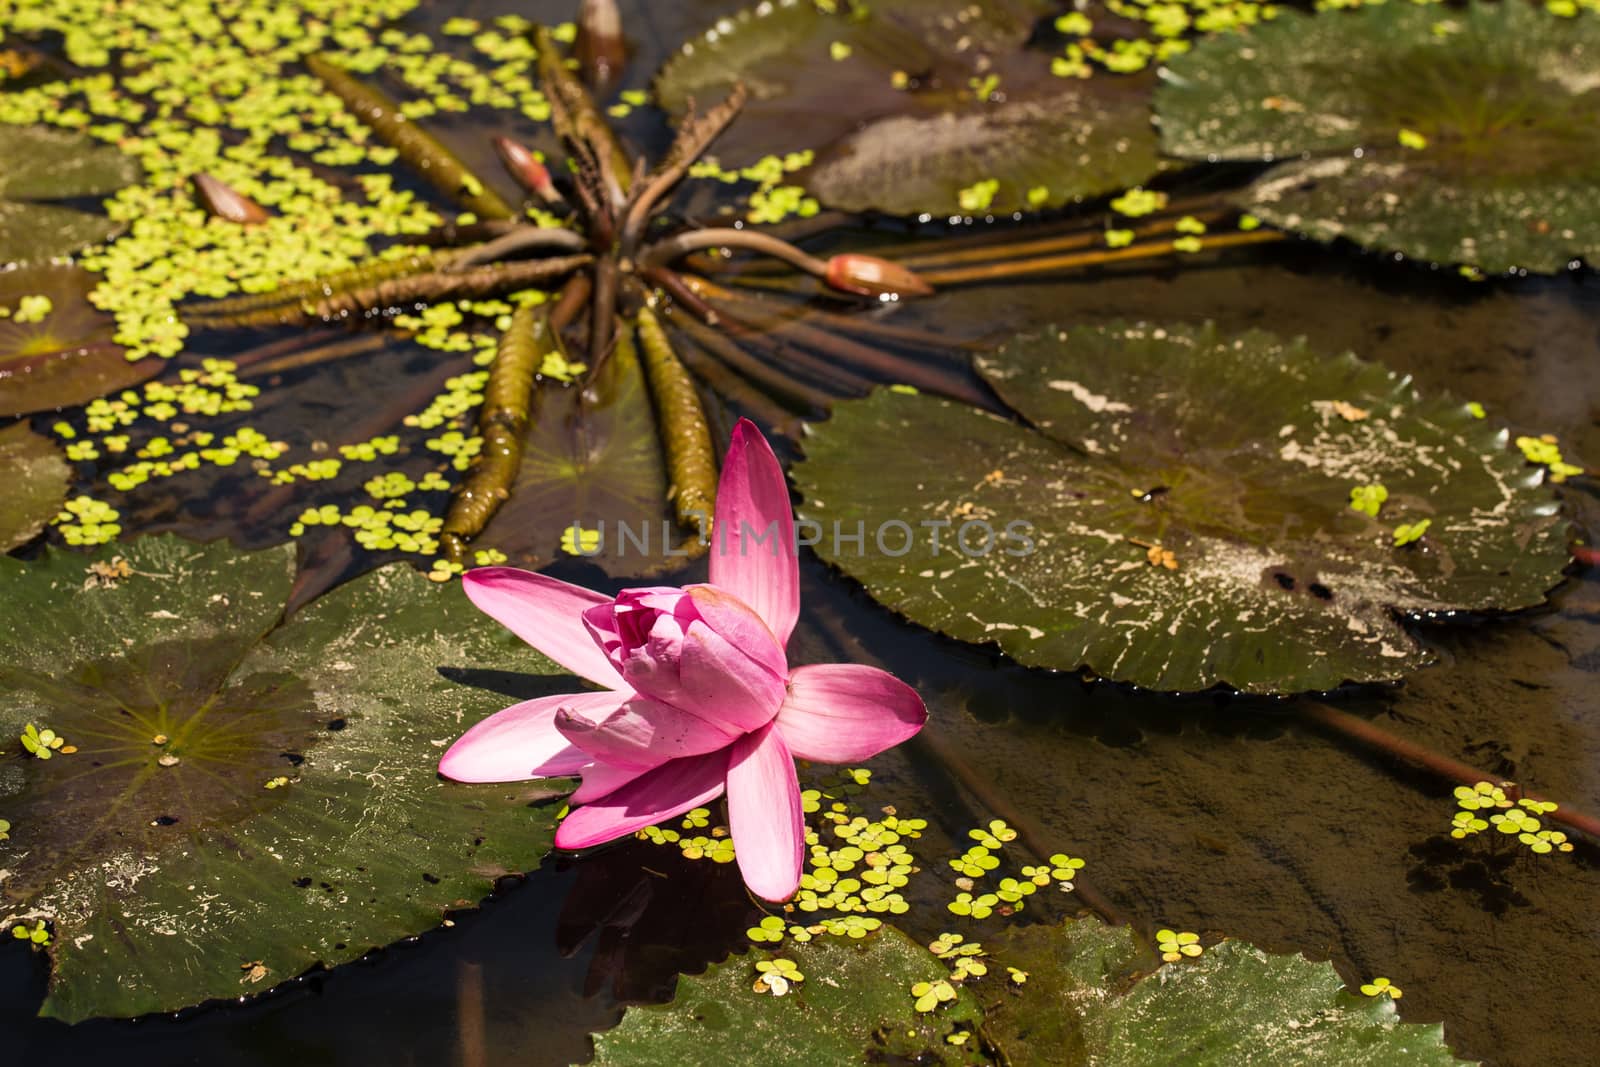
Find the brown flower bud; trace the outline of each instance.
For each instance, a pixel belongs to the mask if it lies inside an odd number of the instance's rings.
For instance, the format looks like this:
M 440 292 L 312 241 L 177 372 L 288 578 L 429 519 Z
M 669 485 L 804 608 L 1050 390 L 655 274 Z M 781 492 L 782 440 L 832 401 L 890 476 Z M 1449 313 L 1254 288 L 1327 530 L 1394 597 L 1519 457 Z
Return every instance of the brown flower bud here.
M 626 58 L 626 51 L 620 14 L 615 0 L 582 0 L 577 19 L 578 31 L 574 46 L 574 52 L 585 78 L 597 93 L 605 94 L 619 77 Z
M 208 174 L 201 173 L 193 176 L 192 182 L 197 198 L 203 207 L 212 215 L 242 225 L 256 225 L 267 221 L 272 217 L 263 207 L 226 184 Z
M 566 202 L 554 185 L 548 170 L 525 145 L 506 137 L 498 136 L 493 139 L 493 145 L 505 169 L 524 189 L 536 195 L 552 206 L 564 206 Z
M 931 286 L 911 270 L 884 259 L 864 254 L 847 253 L 833 256 L 827 263 L 825 282 L 836 290 L 868 296 L 894 295 L 903 298 L 927 296 L 935 292 Z

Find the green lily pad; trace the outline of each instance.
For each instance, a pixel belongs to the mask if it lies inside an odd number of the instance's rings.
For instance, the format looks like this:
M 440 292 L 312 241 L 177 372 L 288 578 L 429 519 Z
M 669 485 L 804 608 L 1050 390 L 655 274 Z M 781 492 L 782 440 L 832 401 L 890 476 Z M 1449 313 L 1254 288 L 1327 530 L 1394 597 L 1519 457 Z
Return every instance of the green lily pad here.
M 668 1065 L 683 1063 L 801 1065 L 884 1061 L 979 1064 L 1225 1067 L 1243 1063 L 1292 1063 L 1309 1067 L 1443 1067 L 1459 1063 L 1444 1043 L 1441 1025 L 1402 1024 L 1389 997 L 1368 998 L 1348 992 L 1332 967 L 1293 955 L 1270 955 L 1242 942 L 1223 942 L 1195 958 L 1160 966 L 1126 928 L 1111 928 L 1093 919 L 1012 929 L 995 938 L 984 937 L 986 975 L 950 985 L 955 997 L 928 1012 L 916 1012 L 912 985 L 951 977 L 947 965 L 891 927 L 856 943 L 824 938 L 776 952 L 805 975 L 780 998 L 753 991 L 756 957 L 735 957 L 700 976 L 681 978 L 676 998 L 668 1005 L 629 1008 L 618 1028 L 595 1036 L 595 1064 Z M 1008 967 L 1027 973 L 1019 985 Z
M 1265 174 L 1243 196 L 1251 211 L 1280 226 L 1328 241 L 1337 237 L 1427 260 L 1468 263 L 1489 270 L 1559 271 L 1577 256 L 1600 259 L 1600 86 L 1600 22 L 1556 17 L 1531 4 L 1505 3 L 1456 9 L 1395 3 L 1316 17 L 1290 15 L 1237 34 L 1212 39 L 1174 60 L 1156 100 L 1164 150 L 1180 157 L 1217 160 L 1295 159 Z
M 102 241 L 120 231 L 122 225 L 106 217 L 55 205 L 39 204 L 30 201 L 106 195 L 136 180 L 142 175 L 138 162 L 115 148 L 80 134 L 46 127 L 0 126 L 0 158 L 8 161 L 0 176 L 0 263 L 46 261 Z
M 0 305 L 16 311 L 24 297 L 48 297 L 52 309 L 38 321 L 19 322 L 15 314 L 0 320 L 0 417 L 74 406 L 149 379 L 160 372 L 164 362 L 154 358 L 130 363 L 123 348 L 114 342 L 114 319 L 91 305 L 86 297 L 99 281 L 95 275 L 71 265 L 47 265 L 0 272 Z
M 1349 992 L 1330 964 L 1311 962 L 1298 955 L 1271 955 L 1240 941 L 1226 941 L 1189 958 L 1148 971 L 1154 960 L 1138 947 L 1129 928 L 1113 928 L 1091 919 L 1052 927 L 1014 928 L 984 944 L 999 963 L 1025 971 L 1029 978 L 1009 996 L 997 997 L 987 1023 L 990 1035 L 1014 1065 L 1074 1063 L 1125 1065 L 1183 1064 L 1187 1067 L 1228 1067 L 1243 1063 L 1291 1063 L 1305 1067 L 1449 1065 L 1459 1063 L 1444 1042 L 1442 1025 L 1402 1024 L 1388 996 L 1368 997 Z M 1128 977 L 1146 972 L 1129 986 Z
M 522 460 L 511 492 L 478 540 L 505 552 L 521 565 L 536 567 L 573 554 L 575 548 L 613 577 L 653 573 L 670 564 L 684 534 L 678 531 L 668 499 L 668 477 L 648 388 L 636 357 L 626 347 L 614 350 L 593 381 L 582 387 L 545 380 L 536 385 Z M 572 544 L 574 524 L 600 539 L 594 544 Z
M 6 488 L 0 499 L 0 552 L 5 552 L 25 543 L 38 535 L 61 508 L 71 479 L 71 468 L 52 441 L 30 430 L 26 424 L 19 423 L 0 430 L 0 481 Z
M 473 609 L 458 588 L 435 585 L 406 566 L 393 565 L 346 584 L 280 624 L 295 571 L 292 546 L 252 553 L 162 535 L 107 547 L 93 557 L 54 550 L 35 564 L 0 558 L 0 738 L 0 811 L 11 824 L 9 840 L 0 841 L 0 902 L 5 923 L 46 918 L 52 925 L 52 978 L 42 1013 L 74 1021 L 93 1016 L 132 1016 L 265 989 L 320 963 L 334 965 L 437 924 L 447 910 L 471 904 L 492 890 L 496 877 L 533 866 L 552 838 L 553 813 L 529 807 L 541 795 L 521 786 L 465 786 L 438 779 L 435 763 L 446 742 L 511 699 L 446 677 L 459 671 L 502 687 L 527 685 L 511 671 L 544 676 L 559 670 Z M 52 730 L 77 750 L 38 760 L 17 742 L 28 723 Z M 538 678 L 538 692 L 558 692 L 569 680 Z
M 948 978 L 948 969 L 930 952 L 890 926 L 865 939 L 854 941 L 825 937 L 771 955 L 795 961 L 805 979 L 780 998 L 753 991 L 757 960 L 771 958 L 760 952 L 711 966 L 704 975 L 681 977 L 675 998 L 670 1004 L 629 1007 L 618 1027 L 595 1035 L 595 1064 L 638 1067 L 759 1063 L 777 1065 L 848 1064 L 898 1056 L 888 1062 L 936 1062 L 955 1049 L 945 1041 L 959 1023 L 981 1018 L 981 1009 L 970 992 L 962 990 L 937 1013 L 917 1013 L 910 990 L 914 984 Z
M 1149 77 L 1062 79 L 1050 74 L 1048 55 L 1023 49 L 1044 6 L 1020 1 L 979 5 L 956 0 L 887 0 L 859 6 L 842 3 L 827 11 L 808 0 L 778 0 L 720 21 L 666 64 L 655 85 L 663 106 L 680 113 L 691 98 L 708 103 L 742 80 L 751 93 L 744 112 L 714 147 L 725 164 L 746 165 L 763 156 L 814 147 L 818 159 L 798 177 L 821 201 L 838 208 L 935 215 L 1001 213 L 1053 207 L 1139 183 L 1159 168 L 1148 113 Z
M 835 405 L 833 419 L 813 427 L 794 477 L 805 498 L 800 515 L 823 526 L 817 551 L 865 584 L 875 598 L 914 621 L 967 641 L 993 642 L 1025 665 L 1075 669 L 1160 690 L 1193 691 L 1221 684 L 1252 692 L 1305 691 L 1395 678 L 1434 659 L 1398 619 L 1532 607 L 1560 582 L 1569 555 L 1557 500 L 1496 430 L 1449 396 L 1420 396 L 1405 379 L 1348 355 L 1333 360 L 1261 331 L 1223 338 L 1212 328 L 1113 325 L 1024 335 L 978 363 L 979 371 L 1031 427 L 931 397 L 886 391 Z M 1351 507 L 1351 490 L 1376 484 L 1388 492 L 1375 517 Z M 1423 539 L 1397 548 L 1394 530 L 1431 519 Z

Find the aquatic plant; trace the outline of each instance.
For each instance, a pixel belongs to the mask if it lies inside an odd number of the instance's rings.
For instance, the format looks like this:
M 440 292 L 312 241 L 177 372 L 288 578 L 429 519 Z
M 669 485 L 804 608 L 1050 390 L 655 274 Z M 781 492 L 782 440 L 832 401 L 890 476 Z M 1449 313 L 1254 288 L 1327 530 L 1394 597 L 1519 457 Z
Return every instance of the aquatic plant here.
M 718 487 L 708 585 L 625 590 L 614 599 L 532 572 L 498 567 L 467 572 L 463 585 L 475 605 L 532 645 L 605 691 L 540 698 L 515 705 L 473 726 L 440 759 L 440 773 L 459 781 L 488 782 L 580 774 L 583 780 L 554 840 L 559 848 L 579 849 L 614 840 L 728 794 L 730 828 L 741 873 L 753 893 L 767 900 L 787 900 L 800 887 L 805 835 L 795 758 L 841 763 L 863 760 L 916 734 L 927 714 L 915 692 L 880 669 L 843 664 L 788 667 L 784 649 L 799 614 L 799 576 L 787 488 L 777 460 L 753 423 L 736 426 Z
M 865 399 L 837 403 L 831 421 L 815 426 L 794 476 L 805 498 L 799 513 L 822 531 L 815 549 L 911 620 L 971 642 L 994 642 L 1017 660 L 1169 690 L 1198 690 L 1221 684 L 1256 693 L 1331 689 L 1345 682 L 1393 678 L 1433 657 L 1397 623 L 1395 611 L 1420 617 L 1531 606 L 1560 582 L 1569 557 L 1557 500 L 1505 445 L 1506 432 L 1485 424 L 1452 398 L 1420 396 L 1406 380 L 1348 355 L 1333 360 L 1260 331 L 1229 338 L 1210 327 L 1118 325 L 1054 330 L 1020 337 L 975 361 L 981 375 L 1028 426 L 938 398 L 882 390 Z M 1350 506 L 1352 486 L 1385 485 L 1382 520 Z M 850 551 L 857 529 L 880 550 Z
M 1155 102 L 1165 152 L 1195 160 L 1284 160 L 1239 195 L 1240 203 L 1268 222 L 1324 240 L 1339 238 L 1433 262 L 1469 264 L 1490 271 L 1560 272 L 1580 257 L 1600 257 L 1592 190 L 1600 172 L 1600 99 L 1592 74 L 1600 54 L 1600 26 L 1593 18 L 1565 19 L 1528 3 L 1473 3 L 1462 9 L 1391 3 L 1317 17 L 1289 14 L 1244 33 L 1220 36 L 1173 60 Z
M 481 619 L 459 596 L 402 565 L 372 572 L 280 622 L 297 569 L 291 546 L 252 553 L 168 537 L 143 537 L 87 554 L 52 549 L 31 564 L 0 557 L 0 734 L 8 773 L 4 804 L 10 832 L 0 842 L 0 926 L 49 921 L 52 971 L 43 1013 L 69 1020 L 170 1011 L 212 998 L 238 996 L 240 961 L 256 961 L 275 982 L 438 925 L 446 911 L 486 896 L 498 876 L 523 870 L 552 841 L 555 809 L 537 809 L 538 789 L 464 786 L 440 781 L 433 770 L 439 749 L 463 716 L 487 710 L 497 697 L 465 683 L 487 671 L 537 690 L 557 667 Z

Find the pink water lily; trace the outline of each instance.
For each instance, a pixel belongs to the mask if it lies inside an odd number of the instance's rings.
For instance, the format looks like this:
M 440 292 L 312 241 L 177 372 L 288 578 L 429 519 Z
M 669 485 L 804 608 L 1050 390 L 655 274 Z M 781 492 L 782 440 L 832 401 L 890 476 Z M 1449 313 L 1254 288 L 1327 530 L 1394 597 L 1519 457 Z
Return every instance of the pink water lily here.
M 623 590 L 615 599 L 543 575 L 506 566 L 467 572 L 463 587 L 475 605 L 566 669 L 605 689 L 526 700 L 485 719 L 455 742 L 440 761 L 440 773 L 458 781 L 491 782 L 582 775 L 570 812 L 555 834 L 557 848 L 580 849 L 616 839 L 708 803 L 726 792 L 729 822 L 742 875 L 751 892 L 770 901 L 788 900 L 799 886 L 806 837 L 794 758 L 830 763 L 858 763 L 913 736 L 927 719 L 923 702 L 911 688 L 880 669 L 847 663 L 789 667 L 785 646 L 799 616 L 799 577 L 791 507 L 782 471 L 769 445 L 752 423 L 742 419 L 733 434 L 718 489 L 708 584 Z

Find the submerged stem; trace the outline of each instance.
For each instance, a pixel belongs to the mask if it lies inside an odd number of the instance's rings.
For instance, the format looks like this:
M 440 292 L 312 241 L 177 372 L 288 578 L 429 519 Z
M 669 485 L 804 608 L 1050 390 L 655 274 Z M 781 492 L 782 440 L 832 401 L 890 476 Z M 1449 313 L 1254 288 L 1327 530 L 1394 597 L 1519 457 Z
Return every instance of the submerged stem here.
M 826 278 L 827 262 L 810 255 L 793 245 L 761 232 L 728 228 L 708 228 L 688 231 L 654 242 L 640 256 L 641 263 L 647 266 L 666 265 L 691 252 L 722 247 L 736 247 L 776 258 L 819 279 Z
M 1307 700 L 1300 705 L 1302 715 L 1314 723 L 1341 736 L 1462 785 L 1470 787 L 1481 781 L 1497 781 L 1496 776 L 1387 731 L 1368 720 L 1319 701 Z M 1549 818 L 1600 842 L 1600 819 L 1559 805 L 1547 814 Z M 1519 787 L 1518 796 L 1541 801 L 1547 799 Z
M 1173 240 L 1132 246 L 1126 248 L 1050 256 L 923 272 L 919 275 L 930 284 L 938 286 L 991 281 L 1057 272 L 1072 269 L 1183 254 Z M 1281 241 L 1287 236 L 1276 230 L 1256 230 L 1202 238 L 1202 251 Z

